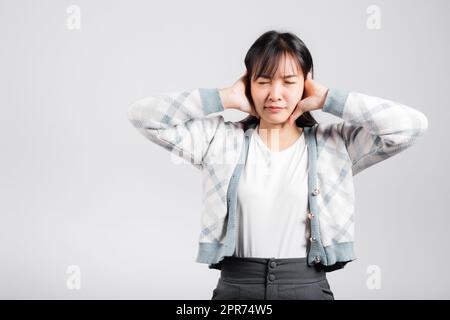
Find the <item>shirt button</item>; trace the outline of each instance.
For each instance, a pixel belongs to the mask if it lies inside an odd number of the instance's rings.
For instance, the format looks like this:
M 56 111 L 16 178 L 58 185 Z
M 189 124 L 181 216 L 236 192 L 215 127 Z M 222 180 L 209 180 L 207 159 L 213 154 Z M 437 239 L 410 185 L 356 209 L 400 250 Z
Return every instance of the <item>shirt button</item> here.
M 273 261 L 270 263 L 270 267 L 273 268 L 277 267 L 276 266 L 276 262 L 274 261 Z
M 317 188 L 316 187 L 312 193 L 312 195 L 317 196 L 320 192 L 321 191 Z
M 313 242 L 317 241 L 316 240 L 316 238 L 314 237 L 310 237 L 310 241 Z
M 270 274 L 269 276 L 269 280 L 272 281 L 276 280 L 275 279 L 275 275 L 274 274 Z

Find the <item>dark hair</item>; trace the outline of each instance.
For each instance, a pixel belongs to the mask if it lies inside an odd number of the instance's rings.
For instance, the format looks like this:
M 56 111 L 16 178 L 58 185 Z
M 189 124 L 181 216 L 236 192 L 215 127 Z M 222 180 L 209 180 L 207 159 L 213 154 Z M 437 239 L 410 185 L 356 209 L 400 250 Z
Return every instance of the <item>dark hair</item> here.
M 245 77 L 246 87 L 246 96 L 250 103 L 254 106 L 250 88 L 252 78 L 255 79 L 264 74 L 272 77 L 276 71 L 278 66 L 278 62 L 283 55 L 289 55 L 295 58 L 302 70 L 305 80 L 309 71 L 314 79 L 313 61 L 309 50 L 301 39 L 292 33 L 287 32 L 283 33 L 272 30 L 264 33 L 252 44 L 245 57 L 245 64 L 247 71 L 247 76 Z M 318 123 L 309 112 L 305 112 L 295 120 L 298 127 L 308 127 L 313 126 Z M 259 119 L 252 115 L 250 115 L 239 122 L 246 126 L 259 123 Z

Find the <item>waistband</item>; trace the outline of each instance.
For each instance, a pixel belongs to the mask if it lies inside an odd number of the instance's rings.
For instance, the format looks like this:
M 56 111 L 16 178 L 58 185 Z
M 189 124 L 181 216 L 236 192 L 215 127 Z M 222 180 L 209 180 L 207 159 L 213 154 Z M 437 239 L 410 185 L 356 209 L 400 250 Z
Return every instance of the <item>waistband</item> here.
M 240 283 L 262 283 L 285 284 L 291 283 L 298 284 L 306 284 L 326 280 L 326 272 L 314 266 L 309 266 L 307 262 L 307 258 L 256 258 L 248 257 L 226 256 L 221 262 L 221 279 L 229 282 Z

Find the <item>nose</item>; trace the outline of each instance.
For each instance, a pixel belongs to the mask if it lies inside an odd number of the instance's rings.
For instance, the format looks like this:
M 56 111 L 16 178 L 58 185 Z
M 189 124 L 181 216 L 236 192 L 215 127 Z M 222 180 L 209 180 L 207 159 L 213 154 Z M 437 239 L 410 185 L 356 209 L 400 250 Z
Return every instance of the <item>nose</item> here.
M 275 83 L 271 85 L 269 99 L 271 101 L 277 101 L 281 100 L 281 86 L 276 83 Z

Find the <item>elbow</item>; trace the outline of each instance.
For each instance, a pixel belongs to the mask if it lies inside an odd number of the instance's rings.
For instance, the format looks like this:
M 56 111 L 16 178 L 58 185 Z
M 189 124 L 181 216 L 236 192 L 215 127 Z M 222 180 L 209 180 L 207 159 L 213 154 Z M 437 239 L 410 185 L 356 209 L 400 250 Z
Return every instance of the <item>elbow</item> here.
M 428 129 L 428 118 L 423 113 L 418 111 L 417 117 L 415 121 L 417 122 L 417 126 L 418 130 L 417 131 L 417 135 L 420 136 L 426 133 Z
M 161 108 L 158 103 L 158 101 L 154 99 L 155 98 L 151 96 L 136 101 L 129 106 L 127 110 L 127 117 L 129 121 L 133 124 L 133 126 L 139 129 L 141 128 L 150 129 L 159 129 L 163 126 L 162 122 L 164 118 L 161 119 L 161 114 L 164 113 L 158 109 L 162 109 Z
M 400 118 L 403 125 L 402 125 L 401 129 L 396 130 L 396 134 L 390 134 L 384 137 L 383 141 L 386 145 L 386 147 L 399 151 L 414 144 L 418 138 L 422 136 L 427 132 L 428 128 L 428 120 L 426 116 L 420 111 L 415 110 L 407 117 Z
M 140 110 L 138 107 L 138 103 L 135 102 L 128 107 L 127 112 L 127 118 L 135 128 L 142 128 L 143 126 L 140 116 Z
M 132 104 L 128 106 L 127 113 L 127 119 L 131 121 L 136 119 L 136 112 L 137 108 L 136 107 L 136 103 L 132 103 Z
M 427 132 L 428 128 L 428 120 L 426 116 L 421 112 L 416 110 L 416 112 L 411 119 L 411 125 L 410 129 L 406 131 L 403 139 L 397 144 L 400 149 L 408 147 L 416 142 L 418 138 L 422 136 Z

